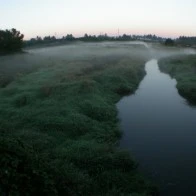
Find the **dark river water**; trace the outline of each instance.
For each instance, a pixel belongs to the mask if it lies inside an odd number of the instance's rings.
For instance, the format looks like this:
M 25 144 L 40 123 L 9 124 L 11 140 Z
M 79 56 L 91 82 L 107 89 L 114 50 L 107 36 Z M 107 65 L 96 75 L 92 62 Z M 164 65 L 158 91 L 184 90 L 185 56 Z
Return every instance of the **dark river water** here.
M 160 186 L 161 194 L 163 196 L 196 196 L 196 108 L 189 106 L 184 98 L 179 95 L 176 87 L 176 80 L 171 78 L 170 76 L 159 71 L 158 65 L 156 60 L 152 60 L 146 63 L 146 70 L 147 74 L 141 83 L 138 89 L 134 95 L 127 96 L 123 98 L 116 104 L 119 112 L 120 125 L 123 132 L 123 136 L 120 145 L 121 148 L 128 149 L 133 156 L 139 163 L 140 170 L 150 179 Z

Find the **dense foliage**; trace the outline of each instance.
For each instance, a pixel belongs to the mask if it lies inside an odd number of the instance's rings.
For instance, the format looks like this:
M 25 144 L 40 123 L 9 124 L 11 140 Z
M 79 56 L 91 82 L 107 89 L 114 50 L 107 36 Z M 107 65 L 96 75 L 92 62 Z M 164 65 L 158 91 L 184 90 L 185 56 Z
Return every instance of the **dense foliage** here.
M 0 30 L 0 54 L 4 54 L 16 52 L 21 51 L 23 45 L 23 41 L 24 35 L 20 33 L 20 32 L 13 28 L 14 29 L 8 30 Z
M 168 46 L 174 46 L 174 40 L 173 40 L 169 38 L 165 40 L 165 45 Z

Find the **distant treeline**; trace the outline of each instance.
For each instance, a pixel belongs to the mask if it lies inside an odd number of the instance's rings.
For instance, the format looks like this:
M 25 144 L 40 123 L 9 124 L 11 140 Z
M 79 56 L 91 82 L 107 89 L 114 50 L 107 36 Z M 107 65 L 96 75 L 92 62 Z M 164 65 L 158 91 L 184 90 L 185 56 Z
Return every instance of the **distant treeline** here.
M 31 47 L 40 45 L 54 45 L 65 44 L 69 42 L 76 41 L 93 42 L 112 41 L 132 41 L 136 40 L 149 42 L 158 42 L 163 43 L 166 45 L 174 45 L 191 46 L 196 45 L 196 37 L 190 37 L 180 36 L 179 38 L 175 39 L 161 37 L 154 35 L 150 34 L 146 35 L 129 35 L 125 34 L 118 36 L 109 36 L 106 34 L 95 36 L 97 35 L 90 35 L 86 34 L 85 33 L 83 37 L 75 37 L 71 34 L 67 34 L 67 35 L 60 38 L 56 38 L 55 36 L 46 36 L 42 38 L 38 36 L 35 38 L 31 38 L 30 40 L 24 41 L 24 46 L 27 47 Z
M 190 46 L 194 45 L 196 48 L 196 35 L 195 37 L 191 37 L 181 36 L 175 40 L 177 44 Z
M 131 41 L 135 40 L 152 41 L 156 41 L 161 42 L 165 41 L 165 38 L 159 37 L 158 36 L 149 34 L 150 35 L 128 35 L 124 34 L 121 36 L 109 36 L 106 34 L 95 36 L 97 35 L 91 35 L 85 34 L 83 35 L 85 36 L 76 38 L 71 34 L 66 34 L 68 35 L 61 37 L 63 38 L 57 38 L 54 36 L 47 36 L 43 38 L 42 38 L 38 36 L 36 38 L 32 38 L 29 40 L 25 41 L 25 46 L 28 47 L 47 44 L 62 44 L 73 41 L 95 42 L 110 41 Z
M 9 53 L 18 52 L 22 50 L 23 45 L 23 41 L 24 35 L 19 32 L 21 31 L 17 31 L 17 30 L 13 28 L 10 30 L 0 30 L 0 54 L 5 54 Z
M 21 31 L 17 31 L 17 30 L 13 28 L 10 30 L 0 30 L 0 54 L 5 54 L 10 53 L 17 52 L 21 51 L 23 47 L 38 47 L 53 45 L 62 45 L 70 42 L 77 41 L 92 42 L 113 41 L 132 41 L 136 40 L 147 41 L 153 42 L 151 41 L 164 43 L 167 45 L 172 45 L 187 46 L 196 47 L 196 37 L 191 37 L 181 36 L 178 38 L 173 40 L 169 38 L 168 39 L 154 35 L 150 34 L 146 35 L 127 35 L 125 34 L 117 36 L 109 36 L 106 34 L 95 36 L 97 35 L 90 35 L 86 34 L 85 33 L 83 37 L 75 37 L 71 34 L 67 34 L 67 35 L 60 38 L 58 38 L 54 36 L 46 36 L 42 38 L 43 37 L 37 36 L 36 38 L 32 38 L 29 40 L 23 41 L 24 35 L 19 32 Z

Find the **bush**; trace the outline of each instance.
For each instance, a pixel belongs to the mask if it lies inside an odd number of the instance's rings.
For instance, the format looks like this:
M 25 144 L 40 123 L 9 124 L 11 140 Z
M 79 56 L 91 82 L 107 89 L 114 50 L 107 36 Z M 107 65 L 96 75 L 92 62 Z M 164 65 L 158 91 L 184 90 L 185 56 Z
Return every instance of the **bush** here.
M 166 38 L 165 45 L 168 46 L 173 46 L 174 45 L 174 41 L 172 39 L 168 38 L 167 40 Z
M 21 51 L 23 45 L 23 41 L 24 35 L 20 33 L 20 32 L 13 28 L 14 29 L 8 30 L 0 30 L 0 54 L 4 54 L 9 53 Z

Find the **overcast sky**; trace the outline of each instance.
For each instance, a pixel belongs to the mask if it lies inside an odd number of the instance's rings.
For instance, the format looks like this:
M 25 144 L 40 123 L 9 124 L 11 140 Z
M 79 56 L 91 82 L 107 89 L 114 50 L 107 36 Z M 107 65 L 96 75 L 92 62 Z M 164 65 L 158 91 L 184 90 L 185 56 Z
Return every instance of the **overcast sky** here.
M 175 37 L 181 35 L 196 36 L 196 0 L 95 0 L 18 0 L 0 0 L 0 29 L 6 29 L 15 28 L 25 34 L 26 39 L 37 36 L 53 35 L 62 36 L 71 33 L 75 36 L 79 36 L 85 33 L 94 34 L 106 33 L 110 35 L 117 35 L 118 29 L 120 30 L 120 34 L 149 34 L 149 33 L 167 37 Z

